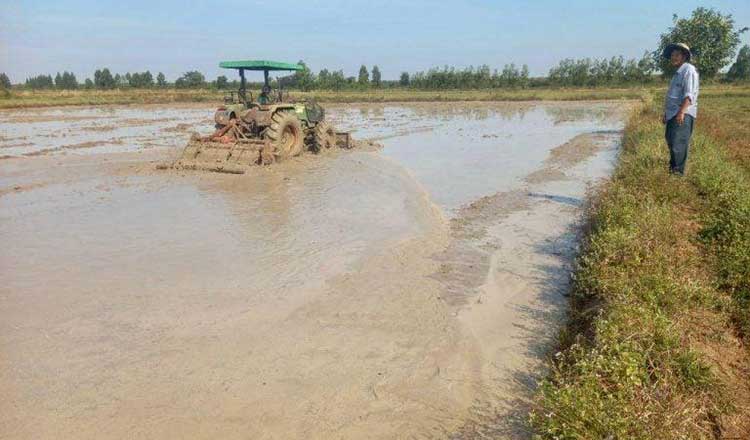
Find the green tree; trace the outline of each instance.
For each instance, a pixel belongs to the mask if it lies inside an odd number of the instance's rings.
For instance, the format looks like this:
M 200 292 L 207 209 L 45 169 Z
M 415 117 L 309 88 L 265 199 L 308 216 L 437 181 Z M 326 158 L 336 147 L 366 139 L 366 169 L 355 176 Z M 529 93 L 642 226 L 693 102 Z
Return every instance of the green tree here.
M 326 69 L 322 69 L 318 74 L 316 83 L 318 88 L 325 89 L 331 89 L 331 73 Z
M 364 65 L 362 65 L 359 70 L 358 78 L 357 80 L 358 84 L 365 86 L 369 84 L 369 73 L 367 67 Z
M 651 80 L 653 74 L 656 70 L 657 66 L 654 62 L 654 59 L 650 55 L 648 51 L 645 51 L 642 57 L 637 63 L 638 73 L 637 77 L 637 81 L 641 83 L 647 82 Z
M 652 54 L 646 52 L 640 60 L 632 59 L 626 60 L 621 56 L 608 59 L 565 59 L 549 70 L 548 80 L 550 84 L 560 86 L 590 86 L 615 85 L 629 83 L 637 83 L 642 84 L 650 81 L 654 67 Z
M 63 75 L 63 81 L 67 89 L 77 89 L 79 84 L 75 76 L 72 72 L 64 72 Z
M 96 70 L 94 74 L 94 84 L 96 88 L 103 89 L 110 89 L 115 87 L 115 81 L 110 72 L 108 68 L 105 68 L 100 70 Z
M 185 73 L 179 78 L 175 82 L 175 86 L 178 88 L 199 88 L 205 86 L 205 78 L 203 74 L 197 71 L 190 71 Z
M 228 79 L 225 75 L 221 75 L 219 76 L 218 76 L 215 82 L 217 90 L 218 89 L 226 89 L 228 86 Z
M 147 70 L 141 74 L 140 83 L 142 87 L 146 87 L 149 88 L 153 86 L 154 84 L 154 80 L 153 76 L 150 71 Z
M 374 65 L 372 69 L 372 84 L 377 88 L 381 87 L 382 82 L 381 77 L 381 73 L 377 65 Z
M 86 78 L 85 82 L 84 83 L 84 88 L 88 90 L 93 89 L 94 87 L 94 83 L 90 78 Z
M 314 86 L 315 80 L 314 76 L 304 61 L 301 60 L 297 63 L 302 66 L 303 66 L 303 70 L 299 71 L 295 71 L 291 84 L 296 87 L 303 91 L 308 91 Z
M 528 65 L 524 64 L 523 63 L 522 68 L 520 74 L 519 85 L 523 88 L 527 88 L 529 84 L 529 82 L 530 74 Z
M 490 66 L 485 64 L 480 66 L 475 72 L 474 70 L 474 75 L 469 79 L 469 83 L 472 87 L 483 88 L 488 88 L 492 86 L 493 79 L 492 78 L 492 72 Z
M 39 76 L 28 78 L 26 79 L 25 86 L 32 89 L 50 89 L 54 88 L 54 81 L 51 75 L 37 75 Z
M 166 87 L 167 83 L 166 82 L 165 75 L 161 72 L 160 71 L 157 75 L 156 80 L 157 86 L 161 88 Z
M 10 90 L 12 85 L 10 80 L 8 76 L 3 72 L 4 73 L 0 73 L 0 88 L 8 90 Z
M 713 78 L 725 66 L 731 61 L 740 42 L 740 34 L 744 32 L 749 28 L 735 29 L 735 23 L 731 14 L 722 14 L 716 10 L 700 7 L 694 10 L 690 18 L 679 18 L 676 14 L 672 16 L 674 25 L 665 33 L 661 34 L 658 48 L 654 53 L 654 58 L 665 77 L 671 76 L 675 70 L 668 60 L 662 58 L 662 53 L 668 44 L 681 42 L 689 46 L 694 56 L 691 61 L 704 78 Z
M 505 65 L 500 76 L 502 86 L 511 87 L 515 87 L 518 85 L 520 77 L 520 73 L 515 64 L 511 63 Z
M 406 87 L 410 85 L 410 76 L 408 72 L 402 72 L 400 76 L 399 82 L 399 86 Z
M 125 75 L 128 85 L 133 88 L 149 88 L 153 86 L 154 82 L 153 77 L 149 70 L 145 72 L 136 72 L 131 74 L 129 73 Z
M 750 80 L 750 45 L 744 45 L 740 50 L 735 63 L 730 68 L 727 74 L 727 79 L 732 81 L 745 80 Z
M 347 85 L 347 79 L 344 74 L 343 70 L 339 70 L 331 73 L 331 81 L 330 79 L 331 88 L 335 90 L 340 90 Z

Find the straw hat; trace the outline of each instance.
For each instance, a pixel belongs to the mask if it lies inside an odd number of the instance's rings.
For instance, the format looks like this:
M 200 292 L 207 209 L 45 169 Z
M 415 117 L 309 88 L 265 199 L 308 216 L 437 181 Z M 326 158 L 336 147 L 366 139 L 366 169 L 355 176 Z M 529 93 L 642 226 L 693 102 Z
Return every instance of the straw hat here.
M 672 52 L 676 49 L 682 50 L 686 57 L 686 61 L 690 61 L 692 54 L 690 49 L 688 45 L 684 43 L 673 43 L 666 46 L 662 54 L 663 58 L 670 58 Z

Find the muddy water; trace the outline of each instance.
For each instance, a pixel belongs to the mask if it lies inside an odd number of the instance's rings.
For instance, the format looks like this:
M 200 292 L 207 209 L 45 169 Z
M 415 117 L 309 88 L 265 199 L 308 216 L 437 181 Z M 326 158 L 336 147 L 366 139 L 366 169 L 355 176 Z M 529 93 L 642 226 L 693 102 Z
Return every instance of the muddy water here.
M 52 153 L 70 153 L 95 154 L 132 151 L 162 147 L 176 147 L 184 144 L 184 137 L 168 135 L 204 127 L 209 128 L 212 124 L 212 115 L 204 107 L 184 106 L 169 106 L 123 107 L 105 106 L 94 108 L 61 108 L 0 111 L 0 124 L 2 128 L 0 135 L 0 156 L 33 156 Z
M 426 186 L 433 201 L 452 211 L 478 198 L 517 186 L 524 177 L 540 167 L 551 149 L 581 134 L 611 134 L 622 128 L 622 115 L 619 108 L 608 103 L 563 103 L 543 105 L 533 105 L 525 103 L 479 104 L 466 103 L 456 107 L 448 103 L 407 106 L 391 106 L 351 109 L 335 114 L 334 119 L 341 121 L 340 125 L 353 127 L 356 135 L 380 140 L 385 146 L 384 152 L 409 170 L 419 182 Z
M 338 126 L 383 143 L 383 151 L 337 153 L 305 157 L 238 176 L 154 172 L 153 162 L 167 158 L 196 125 L 204 131 L 211 112 L 197 106 L 19 111 L 0 113 L 0 155 L 22 157 L 0 160 L 0 395 L 0 435 L 9 438 L 273 438 L 516 437 L 523 432 L 514 415 L 522 413 L 540 358 L 564 310 L 563 292 L 575 242 L 575 225 L 586 187 L 610 171 L 627 105 L 620 103 L 448 104 L 331 106 L 329 116 Z

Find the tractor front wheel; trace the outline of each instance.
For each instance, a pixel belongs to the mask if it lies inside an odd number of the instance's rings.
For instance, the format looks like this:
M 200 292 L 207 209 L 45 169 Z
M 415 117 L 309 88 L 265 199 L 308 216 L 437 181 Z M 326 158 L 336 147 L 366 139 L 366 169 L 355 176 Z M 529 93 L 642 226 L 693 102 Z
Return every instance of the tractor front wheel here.
M 295 115 L 288 112 L 278 112 L 272 116 L 272 122 L 265 135 L 270 141 L 275 156 L 281 159 L 283 159 L 299 155 L 303 150 L 303 132 L 300 120 Z

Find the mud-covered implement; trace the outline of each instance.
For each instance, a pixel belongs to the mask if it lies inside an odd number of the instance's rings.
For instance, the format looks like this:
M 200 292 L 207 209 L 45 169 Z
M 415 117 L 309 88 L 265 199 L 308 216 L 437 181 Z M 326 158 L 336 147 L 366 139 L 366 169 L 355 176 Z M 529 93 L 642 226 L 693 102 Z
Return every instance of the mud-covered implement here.
M 306 150 L 316 152 L 332 148 L 350 148 L 352 144 L 349 133 L 337 132 L 325 119 L 324 109 L 315 102 L 309 101 L 297 103 L 284 98 L 284 93 L 282 89 L 273 90 L 269 83 L 269 71 L 303 71 L 303 65 L 269 61 L 224 61 L 219 64 L 220 68 L 238 69 L 240 77 L 240 89 L 236 92 L 232 92 L 224 98 L 224 105 L 217 109 L 214 116 L 216 131 L 208 136 L 201 137 L 196 134 L 192 136 L 180 159 L 171 166 L 186 169 L 198 169 L 223 172 L 242 173 L 245 167 L 258 164 L 268 164 L 298 155 Z M 262 71 L 264 75 L 264 84 L 260 95 L 255 99 L 246 87 L 245 71 Z

